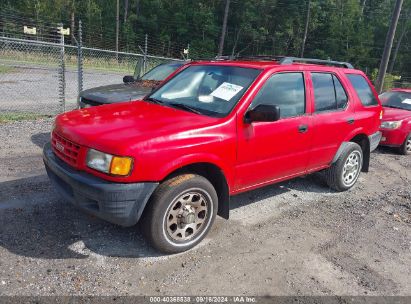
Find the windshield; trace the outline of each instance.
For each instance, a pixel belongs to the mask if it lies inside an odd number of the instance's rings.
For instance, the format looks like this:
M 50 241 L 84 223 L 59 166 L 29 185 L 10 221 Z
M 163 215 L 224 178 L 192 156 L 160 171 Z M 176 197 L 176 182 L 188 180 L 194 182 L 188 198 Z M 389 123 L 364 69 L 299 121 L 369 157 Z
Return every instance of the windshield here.
M 162 64 L 155 67 L 149 71 L 141 77 L 141 80 L 148 80 L 161 81 L 168 77 L 171 74 L 176 70 L 183 65 L 183 62 L 174 62 L 172 63 Z
M 389 107 L 403 109 L 411 111 L 411 93 L 397 91 L 399 92 L 386 92 L 380 95 L 379 97 L 384 107 Z
M 262 70 L 246 68 L 216 65 L 195 65 L 187 68 L 179 73 L 146 99 L 186 109 L 189 108 L 193 111 L 206 115 L 220 117 L 226 116 L 233 108 Z

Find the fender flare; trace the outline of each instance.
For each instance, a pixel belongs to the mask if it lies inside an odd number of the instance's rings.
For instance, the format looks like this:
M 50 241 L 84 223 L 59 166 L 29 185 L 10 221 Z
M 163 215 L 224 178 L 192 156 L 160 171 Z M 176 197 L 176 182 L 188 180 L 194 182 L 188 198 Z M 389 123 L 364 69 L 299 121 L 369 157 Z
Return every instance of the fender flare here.
M 343 152 L 348 145 L 349 142 L 346 141 L 342 143 L 336 153 L 331 163 L 332 164 L 334 164 L 336 162 Z
M 213 155 L 207 154 L 199 154 L 191 154 L 185 155 L 174 160 L 172 164 L 166 167 L 161 173 L 161 179 L 165 178 L 174 172 L 184 167 L 201 163 L 207 163 L 215 166 L 219 168 L 224 176 L 226 180 L 229 187 L 233 186 L 234 177 L 233 173 L 230 174 L 229 166 L 221 159 Z

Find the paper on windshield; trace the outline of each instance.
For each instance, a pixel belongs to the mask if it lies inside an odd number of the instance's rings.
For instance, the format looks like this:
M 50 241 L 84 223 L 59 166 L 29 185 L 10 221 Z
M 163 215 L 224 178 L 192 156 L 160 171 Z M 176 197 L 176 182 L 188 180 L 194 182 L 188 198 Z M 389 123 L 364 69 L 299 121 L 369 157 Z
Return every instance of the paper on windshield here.
M 227 101 L 231 100 L 235 95 L 243 89 L 243 87 L 238 85 L 232 84 L 227 82 L 223 82 L 218 88 L 213 91 L 210 95 L 224 100 Z
M 411 99 L 406 99 L 401 102 L 405 104 L 410 104 L 411 106 Z

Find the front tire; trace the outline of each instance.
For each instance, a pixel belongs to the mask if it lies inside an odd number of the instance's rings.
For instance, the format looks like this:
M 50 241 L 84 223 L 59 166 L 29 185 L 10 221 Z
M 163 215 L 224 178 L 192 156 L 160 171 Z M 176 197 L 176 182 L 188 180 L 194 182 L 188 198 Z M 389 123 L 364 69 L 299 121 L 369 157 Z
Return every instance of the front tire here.
M 348 142 L 344 149 L 336 161 L 332 164 L 330 168 L 325 171 L 325 177 L 328 185 L 333 189 L 340 192 L 345 191 L 353 187 L 357 181 L 361 171 L 363 164 L 363 152 L 361 148 L 358 144 L 352 142 Z
M 410 133 L 405 140 L 403 144 L 400 148 L 400 153 L 404 155 L 411 155 L 411 133 Z
M 160 185 L 153 194 L 143 216 L 142 223 L 144 235 L 155 249 L 165 253 L 176 253 L 185 251 L 192 248 L 202 241 L 209 231 L 213 223 L 217 213 L 218 205 L 218 196 L 212 184 L 205 178 L 201 176 L 193 174 L 182 174 L 167 180 Z

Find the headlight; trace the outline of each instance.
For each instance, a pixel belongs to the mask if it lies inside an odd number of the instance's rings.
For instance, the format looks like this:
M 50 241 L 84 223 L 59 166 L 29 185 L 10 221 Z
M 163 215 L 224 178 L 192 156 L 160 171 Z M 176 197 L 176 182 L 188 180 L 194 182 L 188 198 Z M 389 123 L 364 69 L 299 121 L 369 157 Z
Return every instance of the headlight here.
M 122 176 L 126 176 L 130 174 L 132 167 L 133 163 L 133 159 L 129 157 L 122 157 L 116 156 L 98 151 L 93 149 L 89 149 L 87 153 L 86 162 L 87 166 L 98 171 L 108 174 Z
M 396 129 L 400 127 L 402 123 L 402 121 L 386 121 L 381 123 L 381 128 L 388 129 Z

